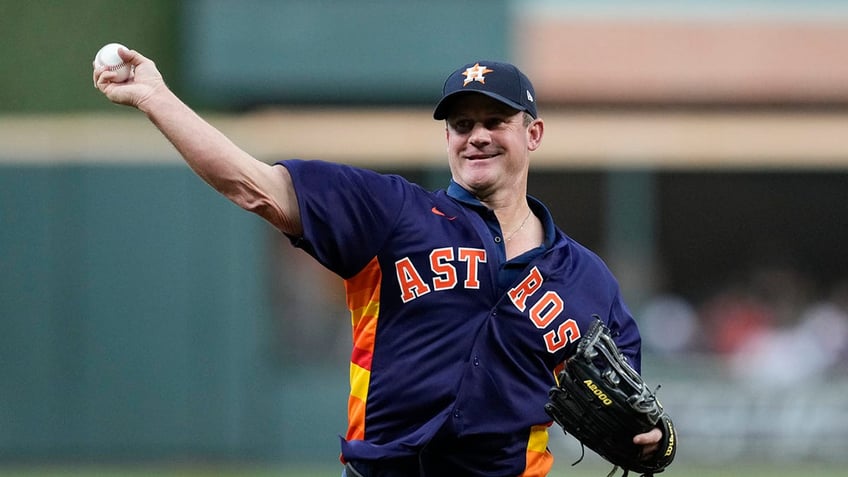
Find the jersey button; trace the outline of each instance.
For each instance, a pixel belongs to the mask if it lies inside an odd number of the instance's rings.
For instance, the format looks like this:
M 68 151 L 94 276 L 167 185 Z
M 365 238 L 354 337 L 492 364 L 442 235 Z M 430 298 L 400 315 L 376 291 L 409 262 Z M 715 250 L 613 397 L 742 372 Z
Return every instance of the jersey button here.
M 494 241 L 497 243 L 501 243 L 502 240 L 501 237 L 497 236 L 495 236 Z
M 474 356 L 472 361 L 474 366 L 478 366 L 480 365 L 480 361 L 478 356 Z
M 459 419 L 461 418 L 461 412 L 459 409 L 455 409 L 453 415 L 454 418 Z

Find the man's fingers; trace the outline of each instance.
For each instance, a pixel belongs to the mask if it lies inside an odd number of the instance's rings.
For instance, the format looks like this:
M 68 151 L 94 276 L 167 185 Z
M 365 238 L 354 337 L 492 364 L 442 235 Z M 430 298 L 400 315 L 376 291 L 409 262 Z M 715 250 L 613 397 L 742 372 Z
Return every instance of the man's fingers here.
M 662 431 L 658 428 L 654 428 L 646 433 L 639 434 L 633 437 L 633 443 L 637 445 L 643 445 L 658 444 L 662 437 Z

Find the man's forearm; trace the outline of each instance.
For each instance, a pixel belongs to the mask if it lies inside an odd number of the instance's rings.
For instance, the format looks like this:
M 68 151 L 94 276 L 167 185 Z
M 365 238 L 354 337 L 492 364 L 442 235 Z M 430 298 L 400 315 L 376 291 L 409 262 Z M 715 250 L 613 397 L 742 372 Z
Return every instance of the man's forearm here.
M 140 103 L 138 107 L 174 146 L 185 161 L 199 176 L 219 192 L 244 209 L 257 213 L 282 230 L 291 232 L 292 213 L 286 213 L 285 209 L 292 204 L 288 184 L 280 178 L 289 179 L 285 171 L 273 170 L 271 166 L 253 157 L 235 144 L 221 132 L 200 116 L 169 90 L 164 88 Z

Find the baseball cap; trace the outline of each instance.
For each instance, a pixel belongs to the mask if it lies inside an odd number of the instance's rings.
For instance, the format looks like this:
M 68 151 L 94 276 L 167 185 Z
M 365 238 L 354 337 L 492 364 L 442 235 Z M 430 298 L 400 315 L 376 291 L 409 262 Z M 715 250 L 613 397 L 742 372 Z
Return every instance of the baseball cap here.
M 515 109 L 528 112 L 533 118 L 537 118 L 537 114 L 534 89 L 529 79 L 514 65 L 502 62 L 482 60 L 467 64 L 453 72 L 444 83 L 442 97 L 436 106 L 433 115 L 434 119 L 439 120 L 446 119 L 450 111 L 450 105 L 457 95 L 473 92 L 481 93 L 499 101 Z

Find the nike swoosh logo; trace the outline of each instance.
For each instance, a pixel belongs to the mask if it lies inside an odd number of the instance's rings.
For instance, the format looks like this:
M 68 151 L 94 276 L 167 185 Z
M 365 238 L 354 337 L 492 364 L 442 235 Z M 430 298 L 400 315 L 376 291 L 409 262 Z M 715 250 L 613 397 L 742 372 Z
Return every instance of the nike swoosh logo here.
M 444 213 L 434 206 L 431 210 L 431 212 L 435 214 L 446 218 L 451 221 L 457 218 L 456 217 L 456 216 L 449 217 Z

